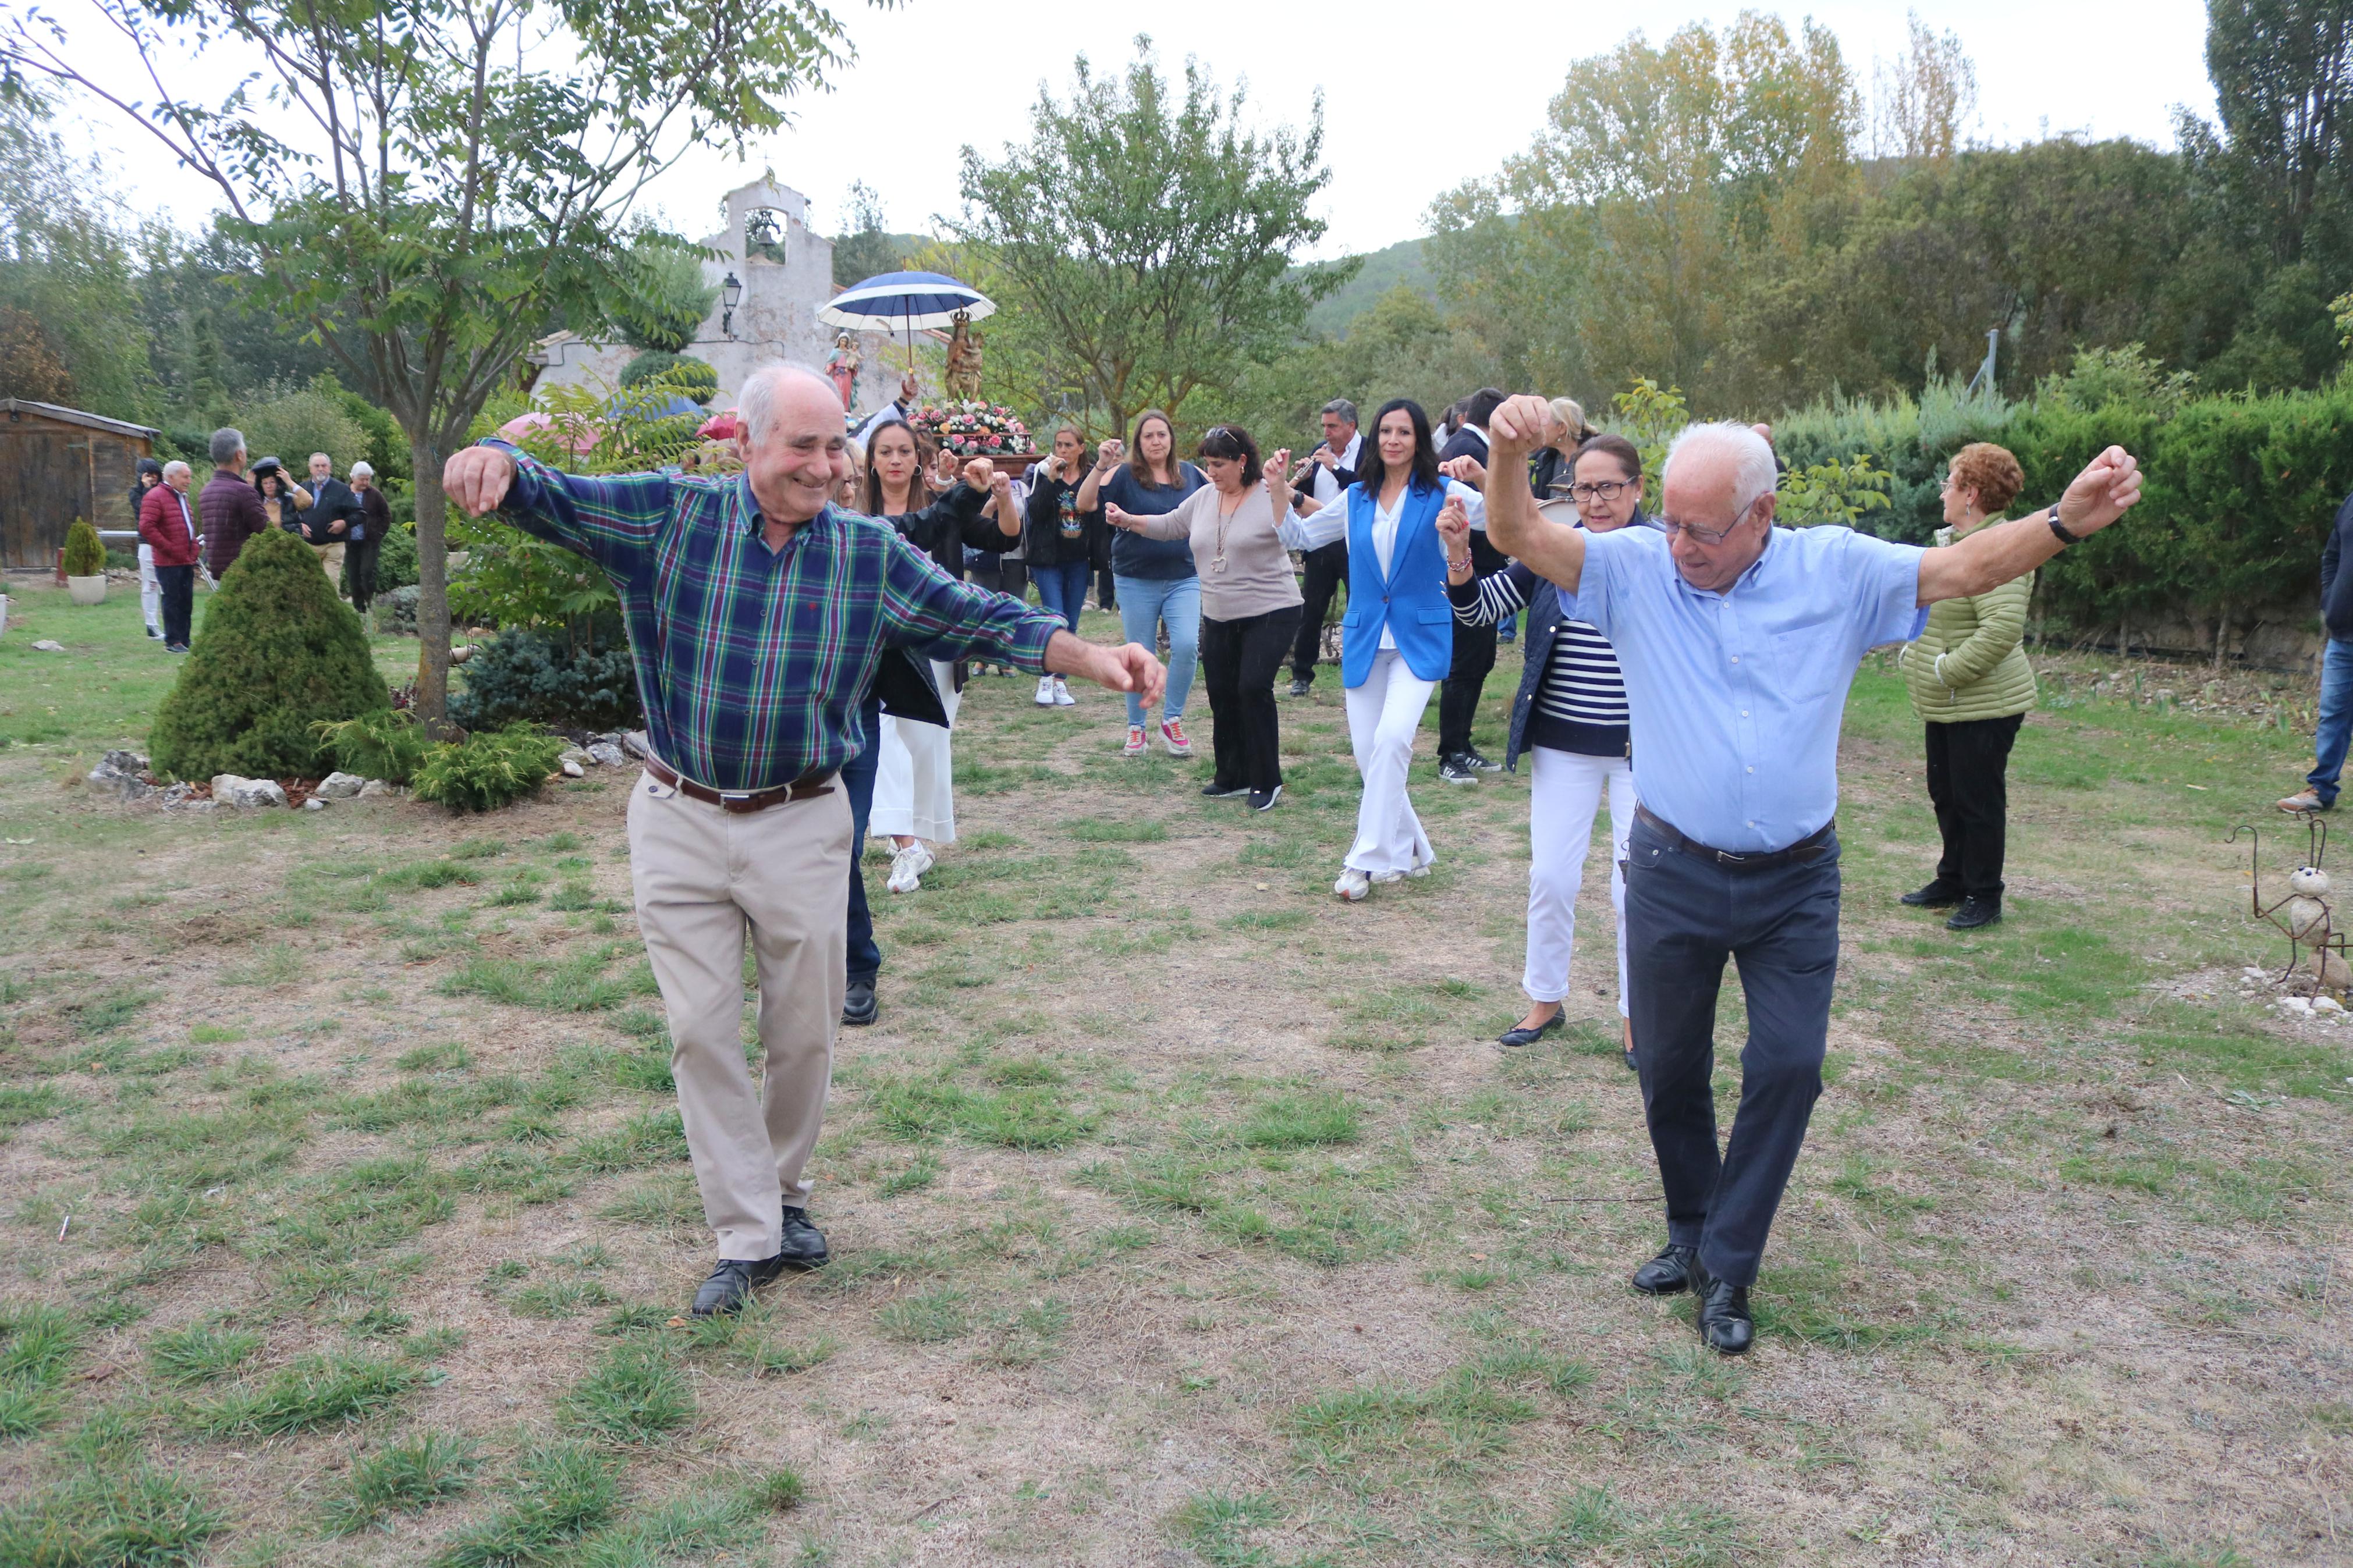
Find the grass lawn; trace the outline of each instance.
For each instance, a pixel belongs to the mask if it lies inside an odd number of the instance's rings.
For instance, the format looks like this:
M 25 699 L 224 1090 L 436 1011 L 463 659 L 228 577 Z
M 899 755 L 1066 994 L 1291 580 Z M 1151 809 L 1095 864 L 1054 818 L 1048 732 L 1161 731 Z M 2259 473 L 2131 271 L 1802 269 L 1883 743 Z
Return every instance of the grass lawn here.
M 1207 762 L 1124 761 L 1116 699 L 1040 711 L 1025 679 L 976 680 L 957 733 L 960 841 L 913 897 L 880 892 L 883 1021 L 843 1037 L 813 1207 L 838 1259 L 729 1323 L 673 1322 L 710 1261 L 629 891 L 617 773 L 480 819 L 396 800 L 300 814 L 182 816 L 90 802 L 78 781 L 106 747 L 139 743 L 174 662 L 140 633 L 134 593 L 87 611 L 18 581 L 0 664 L 0 1564 L 897 1563 L 2318 1564 L 2353 1558 L 2353 1378 L 2345 1310 L 2350 1036 L 2272 1013 L 2237 982 L 2284 945 L 2247 918 L 2242 821 L 2266 825 L 2266 864 L 2284 872 L 2304 850 L 2268 806 L 2309 764 L 2299 728 L 2048 686 L 2012 763 L 2010 918 L 1966 937 L 1894 902 L 1935 860 L 1917 731 L 1883 660 L 1857 679 L 1842 758 L 1846 942 L 1825 1094 L 1765 1264 L 1756 1352 L 1726 1363 L 1699 1346 L 1685 1302 L 1636 1299 L 1623 1280 L 1662 1235 L 1636 1088 L 1617 1058 L 1608 907 L 1594 860 L 1567 1035 L 1507 1057 L 1488 1042 L 1515 1016 L 1525 882 L 1525 779 L 1413 785 L 1440 865 L 1350 908 L 1329 894 L 1357 799 L 1335 671 L 1283 709 L 1288 793 L 1268 816 L 1198 796 Z M 1478 733 L 1493 754 L 1517 661 L 1507 650 Z M 1721 1024 L 1727 1118 L 1743 1024 L 1735 986 Z M 381 640 L 386 672 L 410 673 L 415 643 Z

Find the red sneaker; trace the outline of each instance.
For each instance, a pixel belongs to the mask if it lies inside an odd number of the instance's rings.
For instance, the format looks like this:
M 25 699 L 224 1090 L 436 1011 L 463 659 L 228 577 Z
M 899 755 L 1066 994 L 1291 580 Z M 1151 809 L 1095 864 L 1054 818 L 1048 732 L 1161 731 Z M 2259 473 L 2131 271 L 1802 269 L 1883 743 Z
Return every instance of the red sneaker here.
M 1123 755 L 1130 757 L 1143 756 L 1147 749 L 1146 731 L 1143 726 L 1132 724 L 1127 729 L 1126 740 L 1123 749 Z
M 1170 755 L 1180 758 L 1190 757 L 1193 753 L 1193 745 L 1182 731 L 1181 720 L 1173 718 L 1162 721 L 1160 731 Z

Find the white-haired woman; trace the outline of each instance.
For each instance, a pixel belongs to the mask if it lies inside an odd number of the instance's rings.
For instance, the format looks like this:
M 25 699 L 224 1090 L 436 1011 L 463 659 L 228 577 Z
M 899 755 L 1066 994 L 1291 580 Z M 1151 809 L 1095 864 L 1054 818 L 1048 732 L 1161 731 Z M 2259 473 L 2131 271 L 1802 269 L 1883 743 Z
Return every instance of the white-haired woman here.
M 352 526 L 344 558 L 344 572 L 353 609 L 366 615 L 375 591 L 377 564 L 383 544 L 393 525 L 386 497 L 375 482 L 375 473 L 371 464 L 359 460 L 350 468 L 350 486 L 360 509 L 360 520 Z

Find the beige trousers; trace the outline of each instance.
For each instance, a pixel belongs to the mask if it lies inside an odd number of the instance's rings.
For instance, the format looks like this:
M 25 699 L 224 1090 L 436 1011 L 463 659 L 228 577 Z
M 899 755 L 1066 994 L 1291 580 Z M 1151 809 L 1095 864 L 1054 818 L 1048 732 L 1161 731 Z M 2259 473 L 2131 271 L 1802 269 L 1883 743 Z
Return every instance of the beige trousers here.
M 781 1206 L 806 1206 L 810 1186 L 802 1173 L 819 1135 L 845 988 L 846 899 L 852 824 L 847 794 L 838 784 L 829 794 L 753 813 L 728 813 L 641 774 L 628 805 L 628 833 L 638 921 L 668 1014 L 679 1102 L 700 1192 L 722 1258 L 765 1259 L 781 1250 Z M 755 1089 L 741 1041 L 744 946 L 748 921 L 755 956 L 764 1081 Z
M 312 547 L 332 585 L 339 585 L 341 577 L 345 548 L 345 543 L 339 540 L 335 542 L 322 544 L 313 542 Z

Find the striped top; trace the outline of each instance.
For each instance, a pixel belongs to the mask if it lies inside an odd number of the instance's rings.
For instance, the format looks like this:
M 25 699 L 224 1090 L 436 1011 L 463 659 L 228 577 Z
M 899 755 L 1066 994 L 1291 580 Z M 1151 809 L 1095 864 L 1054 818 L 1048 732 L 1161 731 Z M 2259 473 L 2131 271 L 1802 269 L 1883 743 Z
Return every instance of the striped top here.
M 563 474 L 494 439 L 518 468 L 499 515 L 524 531 L 577 552 L 602 569 L 619 595 L 653 752 L 686 777 L 723 791 L 759 791 L 838 770 L 870 743 L 859 714 L 887 647 L 921 648 L 934 658 L 987 657 L 1037 673 L 1060 617 L 952 579 L 925 552 L 884 523 L 831 506 L 794 532 L 781 550 L 767 547 L 761 513 L 744 477 L 659 473 L 590 477 Z
M 1623 678 L 1614 648 L 1593 626 L 1564 613 L 1551 636 L 1541 682 L 1534 695 L 1527 732 L 1528 745 L 1598 756 L 1625 756 L 1628 751 L 1630 721 Z M 1448 586 L 1457 622 L 1476 626 L 1494 625 L 1530 604 L 1542 579 L 1515 562 L 1504 570 L 1465 584 Z M 1532 625 L 1529 636 L 1533 643 L 1539 630 Z

